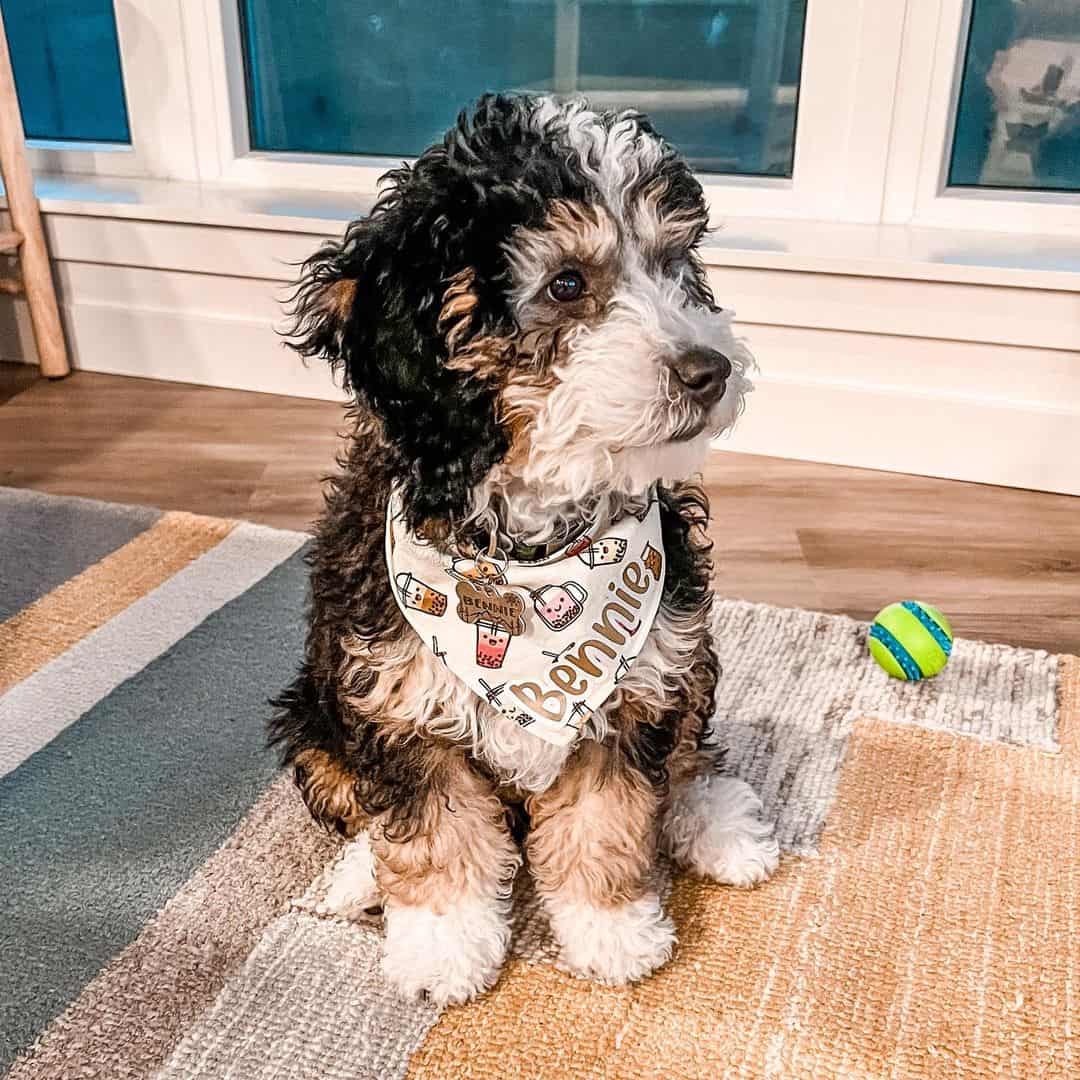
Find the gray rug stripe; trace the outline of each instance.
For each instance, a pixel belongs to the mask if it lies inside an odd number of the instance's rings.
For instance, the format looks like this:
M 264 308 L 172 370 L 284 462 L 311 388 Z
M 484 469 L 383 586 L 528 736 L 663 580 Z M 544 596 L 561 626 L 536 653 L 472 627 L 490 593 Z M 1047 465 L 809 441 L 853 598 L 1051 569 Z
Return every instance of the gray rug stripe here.
M 242 523 L 218 545 L 0 697 L 0 779 L 42 747 L 125 680 L 133 676 L 221 606 L 241 594 L 296 551 L 308 539 L 302 534 L 275 530 Z
M 269 923 L 285 910 L 288 900 L 304 889 L 338 850 L 339 841 L 314 826 L 289 776 L 283 774 L 272 784 L 224 844 L 204 863 L 146 926 L 135 941 L 98 975 L 23 1057 L 14 1064 L 4 1080 L 61 1080 L 94 1075 L 113 1080 L 148 1076 L 164 1063 L 171 1051 L 214 1000 L 227 978 L 239 970 Z
M 115 505 L 76 497 L 59 497 L 26 490 L 0 487 L 0 621 L 4 621 L 126 543 L 153 524 L 161 515 L 160 511 L 147 507 Z
M 383 981 L 378 964 L 381 933 L 377 930 L 293 911 L 268 927 L 240 973 L 224 987 L 215 1004 L 177 1047 L 157 1080 L 368 1080 L 398 1080 L 405 1076 L 410 1059 L 441 1012 L 429 1003 L 404 1001 Z
M 276 762 L 264 748 L 267 700 L 294 670 L 302 653 L 306 566 L 298 552 L 239 597 L 210 615 L 174 646 L 112 692 L 0 783 L 0 1065 L 6 1065 L 117 953 L 135 939 L 145 923 L 225 839 L 273 777 Z M 66 702 L 43 695 L 32 705 L 43 720 Z M 140 647 L 137 626 L 131 628 L 130 648 Z

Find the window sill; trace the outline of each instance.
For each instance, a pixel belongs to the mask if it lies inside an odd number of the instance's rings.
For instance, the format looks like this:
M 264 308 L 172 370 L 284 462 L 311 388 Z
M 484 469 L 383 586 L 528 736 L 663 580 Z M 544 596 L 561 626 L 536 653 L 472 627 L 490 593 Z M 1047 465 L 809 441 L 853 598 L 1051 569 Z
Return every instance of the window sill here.
M 701 246 L 707 266 L 760 269 L 1080 292 L 1080 237 L 1037 235 L 908 226 L 732 217 Z M 325 236 L 340 233 L 348 221 L 371 210 L 373 197 L 298 189 L 266 188 L 254 189 L 183 182 L 38 174 L 35 187 L 45 214 L 159 222 Z

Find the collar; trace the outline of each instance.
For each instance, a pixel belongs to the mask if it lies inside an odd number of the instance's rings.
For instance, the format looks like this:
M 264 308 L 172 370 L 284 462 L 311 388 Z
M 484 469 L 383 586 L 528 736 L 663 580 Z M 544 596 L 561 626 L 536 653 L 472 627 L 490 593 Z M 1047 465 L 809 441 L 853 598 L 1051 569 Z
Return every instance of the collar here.
M 535 544 L 526 544 L 515 542 L 510 546 L 509 559 L 515 562 L 530 563 L 550 558 L 561 550 L 570 546 L 586 532 L 587 524 L 584 520 L 579 520 L 575 526 L 565 535 L 557 539 L 553 539 L 545 543 Z

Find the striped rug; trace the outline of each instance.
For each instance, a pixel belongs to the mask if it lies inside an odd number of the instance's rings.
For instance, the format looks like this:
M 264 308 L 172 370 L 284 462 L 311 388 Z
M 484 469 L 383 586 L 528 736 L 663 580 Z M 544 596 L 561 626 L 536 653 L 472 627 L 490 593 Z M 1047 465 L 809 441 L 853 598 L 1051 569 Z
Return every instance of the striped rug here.
M 959 639 L 947 671 L 924 685 L 891 681 L 865 657 L 865 625 L 838 617 L 731 601 L 717 605 L 717 646 L 724 669 L 717 726 L 728 736 L 730 766 L 762 791 L 788 856 L 770 884 L 746 893 L 675 876 L 666 886 L 681 940 L 674 962 L 639 986 L 613 990 L 561 973 L 549 931 L 526 881 L 518 881 L 513 954 L 497 987 L 476 1004 L 444 1010 L 398 1000 L 378 975 L 379 926 L 340 915 L 334 884 L 351 854 L 313 826 L 262 744 L 266 700 L 289 676 L 301 651 L 305 536 L 235 522 L 0 489 L 0 1074 L 21 1080 L 52 1078 L 416 1078 L 873 1077 L 1075 1077 L 1080 1075 L 1080 660 Z

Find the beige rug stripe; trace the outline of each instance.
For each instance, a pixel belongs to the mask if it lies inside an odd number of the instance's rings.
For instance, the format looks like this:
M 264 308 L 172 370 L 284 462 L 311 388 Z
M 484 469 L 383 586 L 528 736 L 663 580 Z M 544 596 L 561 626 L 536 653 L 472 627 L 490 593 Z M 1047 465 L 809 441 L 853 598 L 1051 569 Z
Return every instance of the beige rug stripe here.
M 287 908 L 289 898 L 303 891 L 334 854 L 338 845 L 314 826 L 288 778 L 282 776 L 268 789 L 226 842 L 145 927 L 139 937 L 100 974 L 12 1067 L 4 1080 L 65 1080 L 84 1076 L 122 1080 L 150 1077 L 161 1065 L 186 1031 L 211 1003 L 231 973 L 240 967 L 267 925 Z
M 676 881 L 670 906 L 680 930 L 680 950 L 671 965 L 638 987 L 612 990 L 576 980 L 544 965 L 511 964 L 493 993 L 473 1007 L 448 1009 L 414 1057 L 409 1074 L 413 1078 L 589 1077 L 631 1080 L 641 1077 L 816 1077 L 1071 1077 L 1080 1071 L 1080 661 L 1063 660 L 1060 725 L 1063 754 L 1018 748 L 878 721 L 857 723 L 817 859 L 789 859 L 769 886 L 743 893 L 686 879 Z
M 235 527 L 235 522 L 179 512 L 166 513 L 148 529 L 0 625 L 0 694 L 29 676 L 216 545 Z

